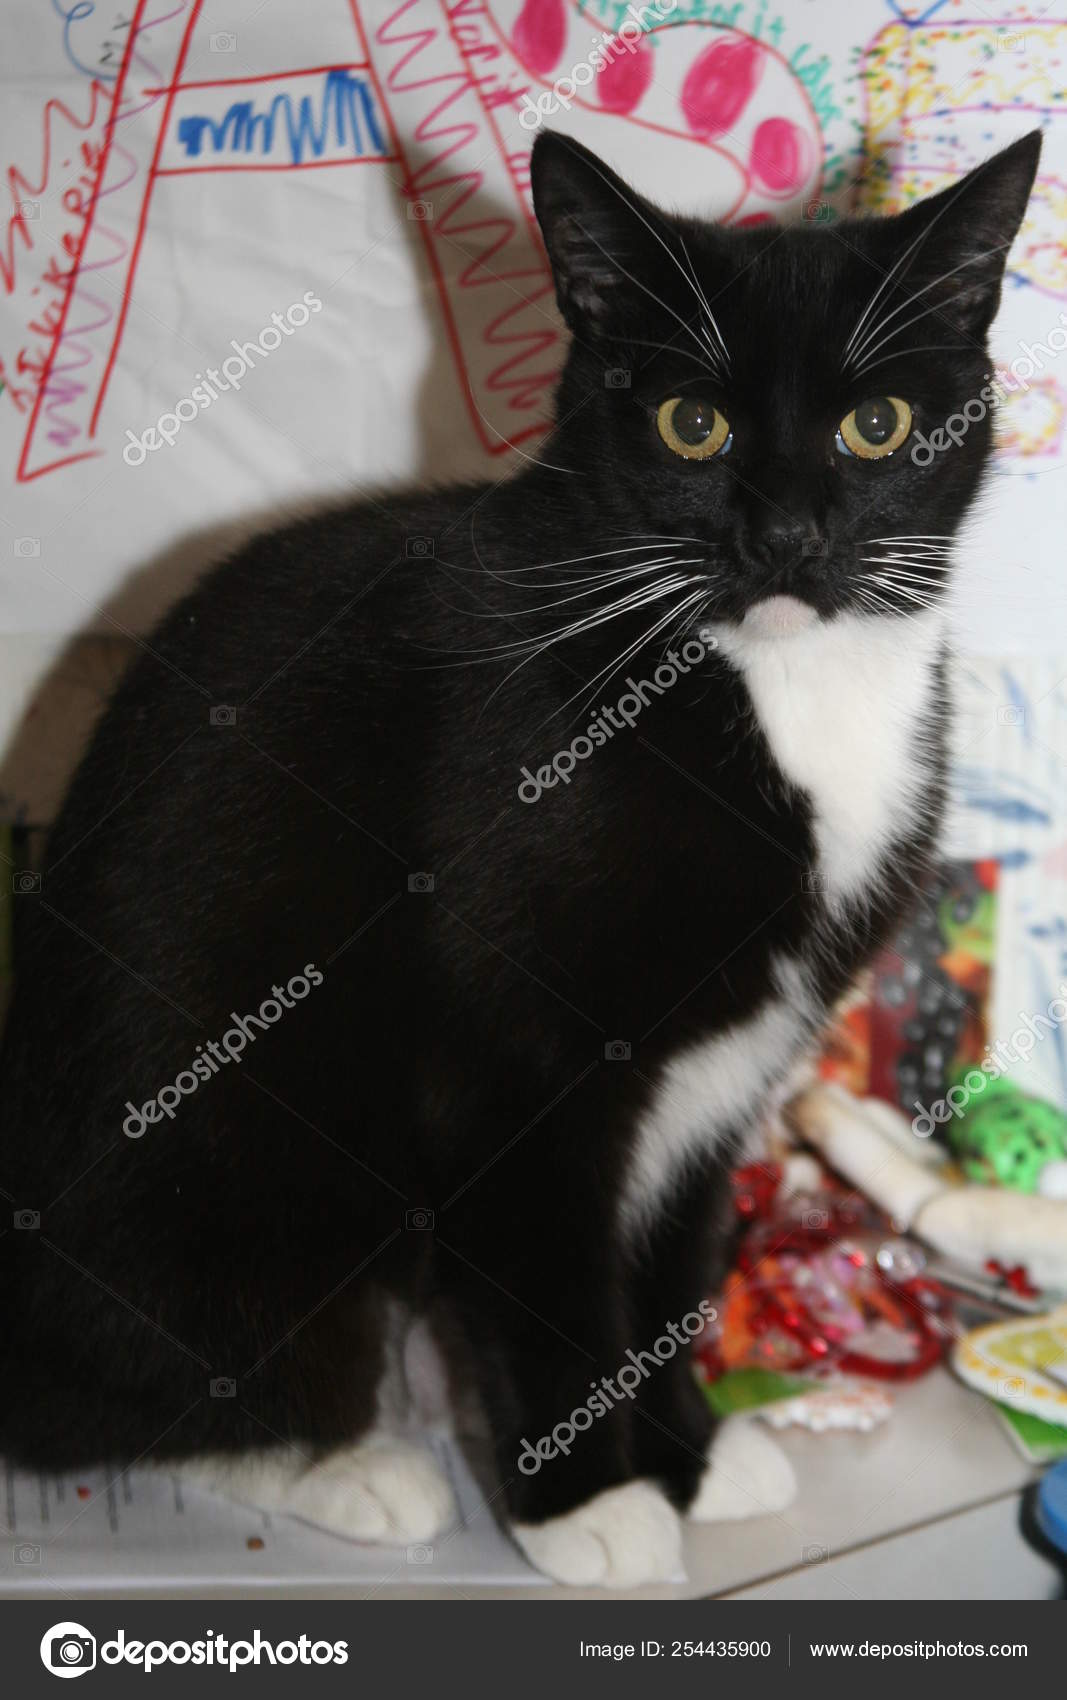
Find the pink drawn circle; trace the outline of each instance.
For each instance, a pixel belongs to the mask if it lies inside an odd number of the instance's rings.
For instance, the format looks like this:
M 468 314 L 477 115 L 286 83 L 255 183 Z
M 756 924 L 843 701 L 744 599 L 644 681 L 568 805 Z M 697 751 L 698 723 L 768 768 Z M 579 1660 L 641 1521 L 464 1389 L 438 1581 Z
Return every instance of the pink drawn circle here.
M 543 74 L 553 69 L 558 63 L 563 53 L 566 37 L 566 11 L 564 0 L 527 0 L 516 21 L 511 39 L 514 48 L 521 61 L 535 74 Z
M 764 69 L 765 55 L 759 43 L 746 36 L 733 35 L 715 42 L 698 54 L 685 78 L 681 93 L 681 107 L 687 122 L 694 133 L 706 138 L 723 135 L 731 129 L 751 99 Z
M 602 108 L 610 112 L 625 113 L 632 112 L 644 94 L 651 80 L 653 67 L 653 54 L 647 39 L 643 37 L 635 46 L 632 52 L 625 49 L 601 65 L 596 80 L 596 95 Z
M 790 119 L 774 117 L 762 121 L 754 132 L 750 156 L 750 167 L 753 178 L 771 196 L 786 196 L 798 190 L 807 178 L 810 159 L 810 140 Z

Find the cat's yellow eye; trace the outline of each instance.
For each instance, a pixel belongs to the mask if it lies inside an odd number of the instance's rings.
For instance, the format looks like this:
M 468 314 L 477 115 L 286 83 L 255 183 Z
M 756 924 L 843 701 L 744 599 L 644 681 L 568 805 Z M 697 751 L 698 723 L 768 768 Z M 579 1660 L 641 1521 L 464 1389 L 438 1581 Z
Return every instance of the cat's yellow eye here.
M 697 397 L 674 397 L 662 403 L 657 411 L 657 425 L 661 438 L 673 452 L 688 459 L 707 460 L 730 447 L 731 433 L 727 420 L 713 405 Z
M 871 397 L 861 403 L 841 421 L 838 433 L 838 445 L 854 456 L 869 460 L 880 459 L 892 454 L 906 439 L 912 426 L 912 411 L 909 405 L 897 396 Z

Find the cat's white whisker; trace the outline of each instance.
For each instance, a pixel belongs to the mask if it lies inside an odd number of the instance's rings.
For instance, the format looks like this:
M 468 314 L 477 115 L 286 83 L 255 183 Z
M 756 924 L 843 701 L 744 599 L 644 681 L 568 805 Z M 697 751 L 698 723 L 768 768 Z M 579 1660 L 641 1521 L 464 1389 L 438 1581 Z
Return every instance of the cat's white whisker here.
M 944 587 L 944 581 L 932 583 L 929 579 L 921 575 L 908 572 L 902 572 L 888 575 L 889 582 L 896 584 L 911 585 L 930 594 L 942 591 Z
M 472 388 L 468 387 L 468 398 L 485 425 L 513 452 L 517 454 L 531 465 L 573 476 L 587 476 L 588 474 L 580 469 L 572 467 L 564 467 L 536 458 L 525 451 L 498 429 L 483 411 L 474 396 Z
M 909 576 L 932 587 L 945 585 L 954 570 L 950 566 L 919 561 L 915 562 L 893 559 L 876 563 L 889 571 L 890 575 Z
M 930 609 L 936 605 L 933 599 L 920 595 L 911 588 L 901 584 L 875 578 L 876 583 L 891 595 L 902 597 L 910 603 L 924 609 Z
M 943 540 L 936 537 L 909 536 L 902 535 L 870 538 L 859 540 L 862 544 L 900 546 L 909 546 L 943 552 L 952 552 L 956 546 L 954 540 Z
M 699 366 L 718 382 L 722 382 L 722 374 L 719 365 L 711 365 L 694 354 L 689 349 L 677 347 L 675 345 L 627 336 L 611 338 L 611 340 L 624 343 L 628 347 L 636 347 L 650 348 L 661 353 L 669 349 L 671 353 L 692 361 Z
M 693 290 L 699 304 L 706 313 L 719 342 L 727 367 L 729 363 L 729 354 L 717 322 L 693 272 L 683 237 L 679 231 L 678 235 L 690 269 L 689 277 L 669 244 L 655 227 L 639 210 L 633 202 L 612 179 L 591 162 L 587 162 L 593 171 L 617 196 L 629 210 L 657 241 L 686 282 Z M 697 340 L 699 346 L 705 349 L 714 361 L 717 358 L 713 349 L 701 342 L 689 325 L 672 312 L 672 316 Z M 598 241 L 597 244 L 610 260 L 612 258 Z M 637 282 L 639 287 L 645 287 L 631 277 L 630 281 Z M 660 306 L 666 307 L 666 303 L 659 301 Z M 623 275 L 630 277 L 619 267 Z M 583 231 L 587 238 L 590 233 Z M 645 291 L 651 295 L 652 291 Z M 653 295 L 652 299 L 659 299 Z M 617 265 L 617 261 L 612 262 Z
M 567 637 L 595 627 L 636 607 L 664 592 L 662 581 L 652 585 L 643 585 L 604 607 L 590 610 L 579 618 L 547 634 L 540 633 L 498 645 L 474 646 L 468 651 L 452 652 L 476 655 L 495 655 L 547 647 Z M 672 581 L 667 588 L 676 588 Z
M 583 226 L 579 220 L 575 219 L 575 223 L 585 237 L 593 243 L 621 275 L 625 277 L 651 299 L 679 325 L 687 334 L 691 336 L 701 350 L 713 357 L 713 352 L 699 337 L 690 324 L 677 313 L 659 296 L 624 268 L 614 256 Z
M 885 290 L 890 286 L 894 278 L 906 265 L 911 255 L 923 238 L 921 234 L 897 260 L 870 297 L 867 306 L 861 314 L 842 352 L 841 365 L 847 368 L 858 339 Z
M 534 646 L 509 672 L 498 684 L 490 694 L 482 708 L 481 714 L 515 674 L 536 657 L 570 637 L 582 635 L 623 614 L 633 612 L 658 600 L 683 586 L 658 587 L 646 587 L 638 599 L 626 599 L 626 606 L 598 615 L 590 615 L 587 619 L 577 622 L 550 636 L 543 642 L 537 639 L 530 640 Z
M 544 612 L 576 602 L 607 589 L 615 588 L 653 569 L 639 568 L 610 580 L 606 584 L 595 579 L 595 589 L 581 590 L 572 595 L 549 602 L 506 612 L 493 611 L 486 614 L 484 618 L 501 619 L 524 618 L 529 615 Z M 674 564 L 678 566 L 699 564 L 699 558 L 695 557 Z M 677 582 L 686 583 L 693 582 L 692 575 L 682 575 Z M 655 563 L 656 569 L 664 563 Z
M 949 345 L 915 345 L 899 350 L 895 349 L 884 355 L 865 363 L 863 367 L 855 372 L 854 376 L 863 376 L 882 364 L 902 359 L 908 356 L 923 355 L 940 352 L 948 352 L 959 353 L 959 344 Z
M 935 302 L 929 304 L 911 318 L 882 337 L 868 349 L 868 355 L 873 355 L 909 328 L 933 314 L 943 314 L 943 305 Z M 860 376 L 878 362 L 872 362 L 867 356 L 861 357 L 854 356 L 851 363 L 855 376 Z M 977 283 L 955 293 L 954 300 L 959 301 L 986 289 L 985 283 Z
M 955 266 L 915 291 L 902 303 L 881 318 L 866 333 L 852 352 L 851 364 L 862 364 L 865 350 L 875 352 L 870 348 L 871 340 L 895 318 L 926 293 L 955 275 L 966 267 L 1010 247 L 1011 243 L 1001 243 L 981 253 L 969 256 Z M 909 323 L 913 323 L 929 312 L 938 310 L 935 302 Z M 960 291 L 958 295 L 963 295 L 985 285 L 974 285 L 970 291 Z M 905 329 L 907 325 L 898 327 L 898 331 Z M 896 330 L 889 335 L 897 335 Z
M 934 600 L 911 587 L 895 581 L 883 580 L 877 580 L 879 586 L 892 595 L 899 595 L 922 606 L 930 607 L 934 606 Z
M 582 712 L 587 712 L 592 699 L 638 651 L 653 640 L 660 630 L 676 617 L 680 610 L 695 605 L 704 593 L 699 590 L 680 605 L 674 606 L 648 629 L 618 657 L 590 679 L 559 708 L 541 724 L 546 724 L 567 708 L 581 694 L 592 687 L 592 696 L 588 699 Z
M 478 646 L 468 651 L 452 652 L 466 654 L 475 660 L 484 659 L 490 660 L 524 654 L 526 660 L 574 637 L 581 636 L 613 620 L 638 610 L 677 589 L 686 588 L 687 579 L 676 583 L 671 581 L 642 586 L 604 608 L 589 610 L 579 618 L 549 632 L 534 634 L 529 637 L 498 645 Z M 506 677 L 495 689 L 499 690 L 507 681 Z
M 705 293 L 697 278 L 684 237 L 679 231 L 678 236 L 686 262 L 694 290 L 708 321 L 708 329 L 714 336 L 728 371 L 730 364 L 730 356 L 717 320 L 708 301 Z
M 943 592 L 946 586 L 952 582 L 949 575 L 895 563 L 890 564 L 878 563 L 882 571 L 890 578 L 898 578 L 905 582 L 913 582 L 924 587 L 931 592 Z
M 626 554 L 642 552 L 642 547 L 638 542 L 628 547 L 607 549 L 587 554 L 541 563 L 523 568 L 508 569 L 512 572 L 535 572 L 552 568 L 583 564 L 589 561 Z M 491 570 L 485 564 L 476 546 L 474 552 L 479 564 L 488 574 Z M 687 538 L 678 541 L 697 542 L 700 540 Z M 657 541 L 668 542 L 673 540 L 666 538 Z M 472 543 L 473 541 L 473 523 L 472 525 Z
M 684 613 L 675 628 L 669 633 L 662 652 L 665 657 L 671 646 L 677 640 L 689 619 L 688 613 Z M 711 600 L 712 592 L 704 591 L 704 606 Z
M 649 540 L 664 543 L 687 543 L 700 544 L 707 547 L 705 539 L 677 534 L 651 534 L 629 533 L 619 535 L 624 537 Z
M 913 573 L 931 583 L 944 582 L 954 570 L 949 563 L 914 560 L 904 557 L 879 557 L 860 557 L 864 563 L 891 572 L 899 570 Z
M 857 596 L 873 616 L 880 618 L 891 618 L 895 620 L 912 622 L 926 614 L 928 610 L 924 608 L 902 608 L 872 590 L 866 589 L 862 592 L 854 585 L 853 594 Z
M 881 283 L 874 292 L 859 319 L 843 351 L 842 364 L 847 365 L 858 338 L 884 292 L 898 275 L 903 276 L 911 262 L 912 257 L 927 240 L 940 221 L 955 203 L 967 183 L 965 178 L 954 193 L 948 195 L 944 203 L 885 275 Z
M 553 577 L 543 582 L 524 578 L 521 582 L 515 583 L 513 575 L 506 572 L 491 575 L 496 581 L 530 594 L 563 588 L 576 584 L 609 583 L 615 580 L 621 582 L 623 578 L 666 566 L 671 567 L 692 563 L 697 557 L 682 557 L 666 556 L 650 561 L 568 578 Z M 477 569 L 467 569 L 474 571 L 477 577 Z
M 923 556 L 938 559 L 946 559 L 954 556 L 965 546 L 952 541 L 944 541 L 932 536 L 928 538 L 901 536 L 860 539 L 857 543 L 857 547 L 871 547 L 893 549 L 901 553 L 917 553 Z
M 887 543 L 873 546 L 885 552 L 875 557 L 889 559 L 897 557 L 931 564 L 937 566 L 950 567 L 954 564 L 951 552 L 935 548 L 929 548 L 919 545 L 897 544 Z M 860 545 L 868 547 L 873 545 Z

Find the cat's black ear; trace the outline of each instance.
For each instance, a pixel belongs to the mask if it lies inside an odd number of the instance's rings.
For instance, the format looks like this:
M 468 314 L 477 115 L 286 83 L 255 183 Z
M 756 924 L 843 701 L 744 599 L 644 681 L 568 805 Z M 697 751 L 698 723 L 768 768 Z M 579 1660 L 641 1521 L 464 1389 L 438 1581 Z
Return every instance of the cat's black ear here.
M 642 293 L 641 273 L 648 270 L 650 254 L 664 239 L 663 216 L 586 148 L 559 133 L 541 132 L 535 141 L 530 165 L 534 204 L 553 271 L 559 308 L 572 331 L 592 336 L 618 319 L 619 313 Z
M 1040 158 L 1042 133 L 1036 129 L 981 164 L 957 183 L 910 208 L 888 222 L 893 230 L 902 284 L 916 298 L 915 313 L 928 306 L 945 322 L 972 339 L 983 339 L 999 305 L 1001 285 L 1008 252 L 1022 222 Z

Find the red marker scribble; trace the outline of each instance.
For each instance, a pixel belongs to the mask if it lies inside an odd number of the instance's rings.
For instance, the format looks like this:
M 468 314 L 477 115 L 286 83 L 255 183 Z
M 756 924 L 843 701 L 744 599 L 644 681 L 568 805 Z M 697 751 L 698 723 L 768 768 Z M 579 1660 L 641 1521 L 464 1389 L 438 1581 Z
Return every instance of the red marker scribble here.
M 563 52 L 566 36 L 566 8 L 563 0 L 526 0 L 512 31 L 512 43 L 521 60 L 536 74 L 545 74 L 558 64 Z
M 45 435 L 48 442 L 66 450 L 83 433 L 79 422 L 65 418 L 65 410 L 79 402 L 88 388 L 69 375 L 91 366 L 96 358 L 94 348 L 76 340 L 111 324 L 114 316 L 111 305 L 79 288 L 78 303 L 98 312 L 96 318 L 74 326 L 66 325 L 57 344 L 56 356 L 49 377 L 43 415 L 46 425 Z M 61 362 L 58 357 L 61 349 L 68 357 Z M 81 279 L 89 268 L 83 265 L 80 274 Z
M 70 255 L 71 268 L 52 342 L 42 370 L 16 471 L 16 482 L 28 482 L 47 473 L 99 454 L 98 448 L 63 455 L 44 465 L 30 466 L 35 434 L 43 407 L 51 410 L 47 435 L 65 447 L 73 443 L 64 424 L 56 421 L 53 410 L 76 401 L 79 387 L 59 374 L 59 396 L 50 388 L 90 233 L 92 229 L 110 157 L 116 119 L 120 110 L 136 38 L 141 26 L 146 0 L 138 0 L 130 25 L 120 69 L 113 89 L 108 92 L 109 112 L 93 175 L 92 185 L 83 209 L 83 225 L 76 245 Z M 119 319 L 120 329 L 127 304 L 124 300 Z M 95 427 L 95 414 L 88 431 L 91 438 Z M 194 0 L 194 18 L 202 0 Z M 102 399 L 102 391 L 97 400 L 97 409 Z M 113 360 L 117 342 L 111 351 Z
M 806 180 L 811 158 L 809 140 L 795 124 L 782 116 L 763 120 L 756 129 L 751 149 L 750 166 L 754 178 L 770 195 L 787 196 L 795 192 Z
M 601 65 L 596 78 L 595 90 L 598 101 L 604 110 L 620 114 L 631 113 L 644 95 L 652 78 L 653 54 L 648 38 L 643 36 L 632 48 L 618 54 Z
M 26 210 L 44 195 L 50 183 L 53 148 L 53 120 L 57 114 L 76 131 L 89 132 L 99 128 L 101 107 L 108 109 L 111 101 L 111 91 L 104 85 L 94 81 L 89 85 L 89 112 L 83 121 L 63 101 L 52 98 L 46 101 L 42 116 L 43 129 L 41 179 L 39 183 L 31 182 L 17 166 L 11 166 L 5 174 L 14 208 L 0 244 L 0 273 L 7 293 L 11 293 L 15 285 L 15 261 L 14 242 L 17 235 L 27 251 L 33 248 L 32 220 L 28 220 Z M 62 151 L 70 155 L 70 141 L 64 143 Z
M 177 85 L 181 79 L 193 32 L 204 0 L 192 0 L 192 5 L 179 44 L 172 85 L 166 97 L 147 174 L 146 183 L 130 257 L 130 262 L 113 340 L 104 368 L 90 421 L 89 434 L 94 436 L 126 324 L 136 272 L 144 239 L 153 189 L 159 172 L 159 159 L 167 132 Z M 119 115 L 130 60 L 127 56 L 123 61 L 115 93 L 115 116 Z M 141 26 L 141 8 L 144 0 L 140 0 L 131 31 L 130 48 Z M 116 120 L 113 116 L 109 140 Z
M 681 104 L 684 115 L 694 133 L 704 138 L 724 135 L 731 129 L 747 106 L 758 84 L 764 68 L 765 56 L 761 45 L 747 36 L 732 36 L 714 43 L 697 55 L 683 83 Z
M 42 350 L 21 350 L 16 361 L 19 374 L 33 377 L 32 391 L 12 392 L 17 407 L 30 415 L 15 473 L 16 482 L 27 482 L 102 452 L 89 446 L 78 451 L 79 440 L 94 435 L 102 391 L 87 429 L 78 414 L 90 390 L 96 359 L 90 338 L 116 320 L 112 299 L 95 297 L 85 286 L 87 276 L 120 263 L 128 251 L 123 235 L 104 224 L 98 213 L 106 199 L 125 187 L 137 170 L 134 157 L 115 140 L 116 126 L 138 115 L 156 102 L 127 96 L 131 66 L 136 62 L 159 75 L 142 48 L 147 33 L 193 6 L 194 17 L 203 0 L 183 0 L 174 10 L 146 21 L 147 0 L 138 0 L 130 16 L 121 26 L 127 33 L 121 62 L 113 87 L 90 83 L 90 118 L 75 127 L 92 128 L 100 106 L 103 125 L 96 141 L 81 140 L 76 151 L 68 144 L 65 153 L 77 151 L 86 169 L 62 194 L 63 208 L 81 221 L 80 233 L 65 232 L 61 244 L 68 263 L 61 269 L 53 256 L 33 295 L 45 287 L 55 295 L 44 307 L 39 306 L 28 329 L 42 340 Z M 61 102 L 52 100 L 45 105 L 45 183 L 51 151 L 49 125 L 52 110 L 72 118 Z M 34 464 L 37 436 L 61 452 L 48 462 Z M 127 175 L 112 176 L 105 188 L 110 159 L 121 161 Z M 30 186 L 17 174 L 8 173 L 13 195 Z M 85 258 L 91 232 L 98 256 L 91 262 Z M 130 277 L 119 310 L 120 329 L 129 295 Z M 104 379 L 117 351 L 117 336 Z
M 472 422 L 486 451 L 498 454 L 547 428 L 543 418 L 505 439 L 500 432 L 487 436 L 450 298 L 450 288 L 468 289 L 510 287 L 516 299 L 483 326 L 479 336 L 486 347 L 507 349 L 509 355 L 480 381 L 488 391 L 506 394 L 508 410 L 519 414 L 541 408 L 558 375 L 558 361 L 531 371 L 531 363 L 559 348 L 559 334 L 551 327 L 528 330 L 514 324 L 537 301 L 551 296 L 553 286 L 541 252 L 531 246 L 528 259 L 519 269 L 507 264 L 515 242 L 527 243 L 521 229 L 526 216 L 476 216 L 486 174 L 481 167 L 486 139 L 479 126 L 461 116 L 460 102 L 475 89 L 503 165 L 511 172 L 512 162 L 492 116 L 493 97 L 466 71 L 443 71 L 437 58 L 423 58 L 440 37 L 435 29 L 402 27 L 413 0 L 403 0 L 374 32 L 379 48 L 403 51 L 385 76 L 383 104 L 388 112 L 388 96 L 433 88 L 436 98 L 433 107 L 415 124 L 412 140 L 421 158 L 413 174 L 407 162 L 410 143 L 393 142 L 409 173 L 408 193 L 432 196 L 434 211 L 432 227 L 418 220 L 446 319 L 450 343 L 472 411 Z M 464 253 L 469 259 L 451 286 L 442 269 L 439 242 L 445 255 Z M 465 168 L 461 162 L 466 151 L 473 150 L 473 162 Z M 452 42 L 464 52 L 453 27 Z

